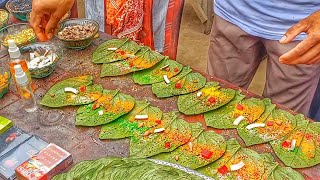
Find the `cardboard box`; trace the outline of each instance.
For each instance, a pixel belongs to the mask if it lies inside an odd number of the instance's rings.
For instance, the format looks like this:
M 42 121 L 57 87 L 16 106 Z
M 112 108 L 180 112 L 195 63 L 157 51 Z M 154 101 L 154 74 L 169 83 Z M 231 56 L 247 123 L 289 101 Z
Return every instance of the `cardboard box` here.
M 2 156 L 0 158 L 0 180 L 2 176 L 3 179 L 11 180 L 15 178 L 16 177 L 15 170 L 18 166 L 27 160 L 31 157 L 38 153 L 41 149 L 45 148 L 45 147 L 49 144 L 44 141 L 38 137 L 34 136 L 32 136 L 27 140 L 23 142 L 19 145 L 9 151 Z
M 64 170 L 71 165 L 73 161 L 72 158 L 71 154 L 54 144 L 49 144 L 46 148 L 42 149 L 38 154 L 32 157 L 18 167 L 17 166 L 16 172 L 17 178 L 20 180 L 48 180 L 50 179 Z
M 0 145 L 1 143 L 0 150 L 0 157 L 1 157 L 5 154 L 18 146 L 27 140 L 31 138 L 31 135 L 30 135 L 26 133 L 22 130 L 14 126 L 8 130 L 4 133 L 0 135 Z
M 0 117 L 0 135 L 7 131 L 7 130 L 13 126 L 13 122 L 8 119 L 1 116 Z

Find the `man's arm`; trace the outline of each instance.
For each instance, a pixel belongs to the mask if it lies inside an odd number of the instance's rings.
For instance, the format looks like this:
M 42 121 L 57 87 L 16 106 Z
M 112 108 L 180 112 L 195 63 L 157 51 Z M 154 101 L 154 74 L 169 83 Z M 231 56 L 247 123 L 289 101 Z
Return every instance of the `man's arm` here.
M 32 3 L 32 10 L 31 14 L 30 23 L 40 41 L 45 41 L 52 38 L 55 31 L 61 18 L 71 9 L 74 3 L 74 0 L 33 0 Z
M 281 63 L 293 65 L 298 64 L 320 64 L 320 10 L 309 16 L 290 28 L 282 38 L 279 43 L 287 43 L 291 41 L 298 35 L 302 32 L 308 33 L 308 37 L 297 45 L 297 46 L 290 51 L 282 55 L 279 59 Z

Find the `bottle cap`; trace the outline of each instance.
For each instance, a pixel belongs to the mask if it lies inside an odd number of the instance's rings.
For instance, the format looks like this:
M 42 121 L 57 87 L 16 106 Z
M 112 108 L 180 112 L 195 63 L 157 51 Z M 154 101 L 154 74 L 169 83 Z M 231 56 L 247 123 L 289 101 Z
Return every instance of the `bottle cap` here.
M 20 51 L 16 44 L 15 44 L 14 40 L 10 39 L 8 41 L 9 48 L 8 50 L 10 58 L 19 58 L 21 55 Z
M 16 83 L 19 85 L 23 85 L 27 83 L 28 83 L 28 78 L 26 74 L 23 70 L 20 64 L 14 66 L 15 74 Z

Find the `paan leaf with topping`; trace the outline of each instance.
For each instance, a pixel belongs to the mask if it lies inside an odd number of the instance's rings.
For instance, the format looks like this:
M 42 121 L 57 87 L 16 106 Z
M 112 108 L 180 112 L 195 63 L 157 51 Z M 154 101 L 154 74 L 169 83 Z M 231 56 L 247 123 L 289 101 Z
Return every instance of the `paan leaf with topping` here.
M 191 115 L 204 113 L 218 108 L 226 104 L 232 100 L 234 98 L 235 94 L 235 90 L 230 89 L 226 89 L 220 88 L 217 82 L 208 82 L 205 87 L 196 92 L 189 94 L 179 96 L 178 101 L 178 107 L 179 111 L 187 115 Z
M 123 75 L 142 70 L 147 69 L 152 67 L 161 61 L 161 60 L 165 57 L 157 52 L 152 51 L 149 47 L 142 47 L 140 51 L 136 53 L 135 57 L 130 57 L 124 60 L 111 63 L 105 64 L 102 65 L 101 74 L 100 76 L 102 77 Z
M 171 60 L 167 58 L 164 59 L 164 60 L 153 67 L 152 68 L 136 72 L 133 75 L 133 79 L 135 83 L 142 85 L 154 84 L 155 83 L 162 82 L 164 81 L 164 77 L 166 74 L 167 78 L 171 78 L 175 76 L 180 73 L 183 67 L 184 66 L 176 61 Z
M 147 101 L 137 101 L 135 106 L 133 110 L 129 113 L 106 125 L 102 126 L 99 137 L 101 139 L 120 139 L 133 136 L 137 138 L 140 138 L 140 136 L 144 135 L 145 132 L 151 128 L 161 123 L 162 116 L 162 112 L 159 108 L 151 106 L 150 105 Z M 146 119 L 141 120 L 134 118 L 138 115 L 146 115 L 149 117 Z
M 192 73 L 192 70 L 188 67 L 184 67 L 182 71 L 176 76 L 170 79 L 170 83 L 162 82 L 154 84 L 152 84 L 152 92 L 159 98 L 164 98 L 173 96 L 186 94 L 194 92 L 200 89 L 205 86 L 206 82 L 206 78 L 201 75 L 202 74 L 196 73 Z
M 77 112 L 76 119 L 76 125 L 83 126 L 96 126 L 106 124 L 115 120 L 121 116 L 130 112 L 133 108 L 135 104 L 135 100 L 132 96 L 121 93 L 117 90 L 104 90 L 102 96 L 95 102 L 91 104 L 80 107 Z
M 42 105 L 49 107 L 62 107 L 70 105 L 81 105 L 88 104 L 96 100 L 101 97 L 103 89 L 101 85 L 92 85 L 93 81 L 93 77 L 88 75 L 86 76 L 81 76 L 67 79 L 59 82 L 52 86 L 46 94 L 42 99 L 40 103 Z M 66 91 L 66 88 L 71 90 L 74 92 L 68 91 Z

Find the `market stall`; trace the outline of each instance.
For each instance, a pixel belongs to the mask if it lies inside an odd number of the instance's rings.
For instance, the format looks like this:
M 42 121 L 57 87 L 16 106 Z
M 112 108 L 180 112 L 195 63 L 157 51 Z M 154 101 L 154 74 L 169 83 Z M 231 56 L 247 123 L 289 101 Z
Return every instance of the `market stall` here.
M 37 172 L 29 166 L 53 151 L 64 154 L 58 164 L 44 173 L 50 177 L 64 171 L 56 179 L 90 178 L 103 179 L 126 179 L 147 179 L 161 177 L 191 179 L 319 179 L 320 175 L 320 141 L 319 124 L 280 105 L 273 104 L 268 98 L 263 98 L 220 79 L 179 63 L 126 38 L 118 39 L 104 33 L 98 33 L 99 23 L 85 19 L 73 19 L 63 23 L 54 39 L 47 43 L 35 43 L 36 37 L 28 24 L 9 25 L 1 31 L 2 47 L 0 53 L 0 126 L 0 175 L 10 168 L 9 178 L 14 171 L 11 167 L 18 167 L 16 171 L 19 178 L 30 176 L 30 171 Z M 10 64 L 20 57 L 20 52 L 26 57 L 32 83 L 22 92 L 17 78 L 18 68 Z M 37 152 L 21 162 L 16 153 L 26 151 L 22 145 L 22 140 L 31 144 L 37 142 Z M 38 109 L 25 110 L 23 99 L 33 97 L 27 90 L 34 91 Z M 18 18 L 27 22 L 30 14 L 10 11 Z M 24 67 L 20 67 L 21 79 L 28 82 Z M 9 144 L 22 137 L 21 144 Z M 7 22 L 10 14 L 6 13 L 3 19 Z M 8 68 L 17 72 L 10 75 Z M 72 161 L 72 155 L 73 165 L 67 168 Z M 46 164 L 48 160 L 39 162 Z M 64 17 L 69 18 L 70 13 Z
M 90 160 L 109 156 L 122 157 L 128 157 L 130 144 L 129 139 L 113 140 L 103 140 L 99 139 L 99 135 L 101 126 L 92 127 L 76 126 L 75 121 L 78 107 L 74 106 L 68 106 L 60 108 L 51 108 L 40 105 L 40 109 L 34 113 L 27 113 L 21 108 L 21 104 L 15 86 L 12 84 L 6 95 L 0 99 L 0 115 L 6 117 L 13 121 L 15 125 L 28 133 L 37 135 L 46 141 L 54 143 L 58 145 L 71 153 L 75 163 L 85 160 Z M 59 61 L 53 74 L 46 78 L 40 79 L 32 79 L 36 86 L 35 93 L 39 103 L 52 86 L 61 81 L 74 77 L 78 77 L 84 75 L 92 75 L 94 84 L 101 84 L 104 89 L 111 90 L 119 89 L 121 93 L 133 96 L 136 101 L 148 101 L 152 106 L 157 107 L 164 112 L 178 111 L 177 100 L 177 96 L 168 98 L 158 98 L 152 93 L 150 85 L 139 85 L 134 82 L 131 74 L 113 77 L 100 77 L 101 65 L 92 63 L 92 55 L 100 44 L 113 37 L 101 33 L 99 38 L 94 40 L 94 43 L 86 49 L 79 51 L 63 48 L 63 58 Z M 246 147 L 244 142 L 235 129 L 215 129 L 207 126 L 203 114 L 197 115 L 184 115 L 182 113 L 178 116 L 190 123 L 200 122 L 205 130 L 205 131 L 212 130 L 226 139 L 234 138 L 240 143 L 242 147 Z M 280 159 L 278 159 L 271 146 L 267 143 L 263 144 L 259 143 L 251 142 L 247 139 L 247 144 L 258 144 L 248 148 L 260 153 L 271 153 L 273 157 L 282 165 L 284 165 Z M 294 169 L 299 172 L 307 179 L 317 179 L 319 176 L 319 164 L 311 167 Z M 202 76 L 204 76 L 208 82 L 219 82 L 221 87 L 226 88 L 239 89 L 233 85 L 200 72 Z M 1 67 L 7 66 L 6 53 L 2 49 Z M 247 97 L 259 97 L 242 89 L 242 93 Z M 61 42 L 56 39 L 51 42 L 62 46 Z M 183 112 L 186 114 L 193 114 L 193 112 Z

